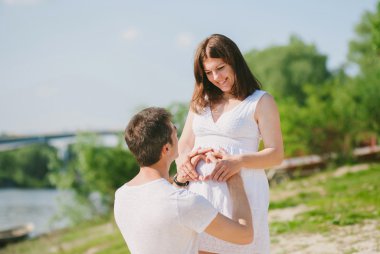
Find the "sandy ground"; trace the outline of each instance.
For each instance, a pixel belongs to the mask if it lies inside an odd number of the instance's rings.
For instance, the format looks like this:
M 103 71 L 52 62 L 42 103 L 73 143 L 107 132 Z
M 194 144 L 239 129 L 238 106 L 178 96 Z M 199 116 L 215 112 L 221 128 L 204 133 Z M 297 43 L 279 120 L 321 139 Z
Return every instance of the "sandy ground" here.
M 334 231 L 327 234 L 286 234 L 272 237 L 271 252 L 273 254 L 286 254 L 290 253 L 295 254 L 321 254 L 360 253 L 371 254 L 380 253 L 380 222 L 368 220 L 361 224 L 342 227 Z
M 337 227 L 331 232 L 322 234 L 318 233 L 312 234 L 309 233 L 295 234 L 286 233 L 281 235 L 271 236 L 271 253 L 274 254 L 336 254 L 341 253 L 345 254 L 358 253 L 369 254 L 380 253 L 380 222 L 375 220 L 366 220 L 363 223 L 349 226 Z M 302 213 L 310 209 L 310 208 L 304 205 L 281 209 L 277 209 L 269 211 L 269 222 L 280 221 L 289 221 L 293 220 L 295 215 Z M 368 169 L 368 165 L 363 164 L 350 167 L 343 167 L 338 169 L 334 172 L 333 177 L 339 177 L 350 172 L 356 172 Z M 272 200 L 278 200 L 292 196 L 299 192 L 291 189 L 277 194 Z M 322 175 L 321 177 L 326 177 Z

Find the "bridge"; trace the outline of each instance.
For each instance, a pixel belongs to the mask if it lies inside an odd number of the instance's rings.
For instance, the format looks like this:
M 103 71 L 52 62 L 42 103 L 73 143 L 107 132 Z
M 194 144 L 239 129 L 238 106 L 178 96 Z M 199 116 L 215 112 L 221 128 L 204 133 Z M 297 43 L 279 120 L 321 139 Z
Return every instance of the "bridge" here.
M 33 144 L 44 143 L 49 143 L 56 140 L 72 139 L 79 135 L 85 133 L 89 133 L 94 134 L 98 136 L 117 136 L 121 134 L 121 131 L 109 130 L 102 130 L 100 131 L 86 131 L 70 132 L 51 134 L 30 135 L 22 136 L 8 136 L 0 137 L 0 151 L 13 150 L 22 147 Z

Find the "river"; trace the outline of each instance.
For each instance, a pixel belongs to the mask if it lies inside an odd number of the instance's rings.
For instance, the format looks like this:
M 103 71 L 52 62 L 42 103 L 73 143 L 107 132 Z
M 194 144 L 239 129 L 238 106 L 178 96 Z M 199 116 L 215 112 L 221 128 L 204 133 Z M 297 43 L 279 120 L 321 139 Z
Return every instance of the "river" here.
M 60 205 L 58 201 L 63 199 L 68 200 L 73 200 L 71 192 L 58 191 L 53 189 L 40 189 L 36 190 L 28 189 L 0 189 L 0 230 L 30 222 L 34 224 L 34 230 L 31 237 L 50 232 L 57 229 L 67 226 L 69 222 L 67 218 L 59 218 L 61 219 L 54 218 L 58 213 Z

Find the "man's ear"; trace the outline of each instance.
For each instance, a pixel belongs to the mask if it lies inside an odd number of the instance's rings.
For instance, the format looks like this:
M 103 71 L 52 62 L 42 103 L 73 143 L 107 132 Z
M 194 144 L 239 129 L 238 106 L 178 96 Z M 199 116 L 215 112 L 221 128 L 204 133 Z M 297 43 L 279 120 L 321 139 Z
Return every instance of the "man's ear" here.
M 169 149 L 169 144 L 165 144 L 163 147 L 161 152 L 164 154 L 168 153 Z

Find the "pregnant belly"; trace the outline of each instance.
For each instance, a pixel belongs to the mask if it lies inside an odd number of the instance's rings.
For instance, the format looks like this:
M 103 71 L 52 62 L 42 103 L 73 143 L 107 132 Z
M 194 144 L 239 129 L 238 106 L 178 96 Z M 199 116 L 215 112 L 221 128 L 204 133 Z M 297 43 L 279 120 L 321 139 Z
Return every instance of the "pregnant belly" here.
M 199 175 L 203 177 L 205 177 L 212 174 L 210 173 L 214 172 L 213 171 L 215 167 L 215 163 L 207 163 L 203 160 L 199 161 L 196 167 L 196 170 Z
M 200 195 L 204 197 L 220 212 L 226 216 L 231 218 L 231 213 L 232 205 L 229 194 L 228 188 L 226 182 L 220 182 L 209 180 L 205 181 L 198 181 L 194 182 L 190 181 L 189 190 Z M 196 165 L 196 170 L 200 176 L 205 177 L 211 175 L 211 174 L 215 167 L 215 163 L 207 163 L 202 160 Z

